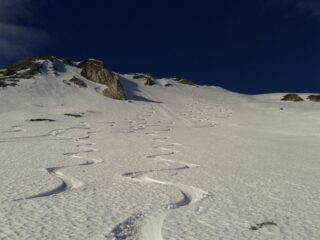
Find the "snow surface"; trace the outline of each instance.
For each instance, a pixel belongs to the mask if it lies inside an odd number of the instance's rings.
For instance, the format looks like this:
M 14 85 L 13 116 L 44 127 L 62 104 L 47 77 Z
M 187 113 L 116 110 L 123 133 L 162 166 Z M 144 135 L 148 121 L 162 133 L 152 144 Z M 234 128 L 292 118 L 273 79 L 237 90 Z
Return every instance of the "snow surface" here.
M 118 101 L 106 98 L 98 94 L 103 87 L 81 78 L 78 69 L 70 66 L 57 74 L 53 72 L 51 63 L 47 62 L 41 74 L 31 79 L 21 80 L 18 87 L 0 88 L 0 239 L 114 239 L 170 240 L 259 239 L 320 239 L 320 165 L 319 156 L 320 104 L 307 101 L 299 103 L 280 102 L 281 94 L 272 94 L 257 96 L 248 96 L 230 92 L 217 87 L 189 86 L 162 79 L 157 86 L 144 86 L 143 80 L 133 80 L 131 75 L 122 75 L 122 82 L 131 101 Z M 64 85 L 63 81 L 75 75 L 86 82 L 89 88 Z M 30 122 L 36 118 L 51 119 L 55 122 Z M 83 118 L 74 118 L 63 114 L 82 114 Z M 161 86 L 168 81 L 173 84 L 170 88 Z

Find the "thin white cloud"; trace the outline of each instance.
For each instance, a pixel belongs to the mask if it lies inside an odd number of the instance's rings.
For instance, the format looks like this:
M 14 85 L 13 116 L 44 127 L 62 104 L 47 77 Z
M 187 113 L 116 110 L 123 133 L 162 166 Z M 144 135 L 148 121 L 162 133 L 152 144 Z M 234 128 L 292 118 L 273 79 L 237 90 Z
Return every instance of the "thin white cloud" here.
M 302 1 L 299 1 L 297 4 L 297 9 L 300 10 L 300 14 L 304 14 L 313 17 L 319 17 L 320 15 L 320 2 L 317 0 L 306 0 Z
M 270 0 L 270 1 L 273 6 L 277 6 L 279 7 L 286 12 L 286 15 L 291 17 L 296 16 L 300 16 L 317 18 L 320 17 L 320 0 Z
M 30 20 L 32 15 L 32 9 L 35 5 L 37 1 L 35 0 L 0 0 L 0 64 L 4 64 L 9 61 L 15 60 L 35 54 L 42 49 L 45 48 L 46 44 L 50 42 L 50 38 L 48 34 L 44 31 L 28 26 L 23 25 Z

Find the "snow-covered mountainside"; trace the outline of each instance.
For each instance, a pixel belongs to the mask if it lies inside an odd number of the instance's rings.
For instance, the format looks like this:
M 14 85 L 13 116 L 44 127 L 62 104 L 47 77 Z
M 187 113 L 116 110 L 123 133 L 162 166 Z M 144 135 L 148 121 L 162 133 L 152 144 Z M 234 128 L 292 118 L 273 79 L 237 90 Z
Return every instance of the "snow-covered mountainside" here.
M 189 85 L 191 82 L 174 79 L 159 79 L 143 74 L 128 74 L 119 76 L 127 100 L 121 101 L 105 97 L 103 93 L 108 87 L 84 77 L 78 64 L 56 59 L 52 60 L 37 60 L 41 66 L 39 71 L 31 71 L 28 67 L 9 74 L 6 69 L 0 71 L 0 239 L 87 239 L 128 240 L 136 239 L 149 240 L 196 239 L 207 240 L 222 239 L 239 240 L 256 239 L 320 240 L 320 155 L 319 151 L 320 141 L 320 103 L 309 101 L 306 94 L 299 95 L 306 101 L 292 102 L 280 101 L 284 94 L 271 94 L 252 96 L 233 93 L 217 87 Z M 101 75 L 88 71 L 86 76 Z

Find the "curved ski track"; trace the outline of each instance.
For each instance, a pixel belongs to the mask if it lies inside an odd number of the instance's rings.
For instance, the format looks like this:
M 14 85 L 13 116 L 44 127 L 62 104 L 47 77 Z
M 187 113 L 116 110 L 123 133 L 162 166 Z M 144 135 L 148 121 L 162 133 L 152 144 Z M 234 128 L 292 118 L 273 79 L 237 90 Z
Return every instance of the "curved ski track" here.
M 83 149 L 77 152 L 67 153 L 62 154 L 71 158 L 75 158 L 85 160 L 85 162 L 75 165 L 60 166 L 56 167 L 46 168 L 47 173 L 56 177 L 61 181 L 61 184 L 53 189 L 31 196 L 15 200 L 28 200 L 32 199 L 45 197 L 54 196 L 67 191 L 74 189 L 80 188 L 85 184 L 80 180 L 75 178 L 64 174 L 62 170 L 67 168 L 87 166 L 95 164 L 99 164 L 103 162 L 103 160 L 85 157 L 80 155 L 83 153 L 91 153 L 99 150 L 91 147 L 96 144 L 82 140 L 90 138 L 91 128 L 90 124 L 81 122 L 79 126 L 72 127 L 64 129 L 56 129 L 52 130 L 47 134 L 41 136 L 52 136 L 57 137 L 57 140 L 62 139 L 58 137 L 71 130 L 78 129 L 83 130 L 87 130 L 86 135 L 76 138 L 71 138 L 76 144 L 77 147 Z
M 204 199 L 210 195 L 210 193 L 204 190 L 191 186 L 178 183 L 162 181 L 160 180 L 151 178 L 148 174 L 156 172 L 176 172 L 201 167 L 196 164 L 178 161 L 169 158 L 180 152 L 174 148 L 183 144 L 170 141 L 170 137 L 160 135 L 160 132 L 167 132 L 171 131 L 170 125 L 172 126 L 173 122 L 169 122 L 168 126 L 161 130 L 148 130 L 151 127 L 155 126 L 160 127 L 162 122 L 158 121 L 156 125 L 152 124 L 148 125 L 148 121 L 156 112 L 152 103 L 151 105 L 151 109 L 147 108 L 144 114 L 137 116 L 137 119 L 129 121 L 129 126 L 130 132 L 134 132 L 143 130 L 147 130 L 145 133 L 148 136 L 152 137 L 152 141 L 159 144 L 153 148 L 162 151 L 163 153 L 147 155 L 146 158 L 158 161 L 162 161 L 169 165 L 172 163 L 182 165 L 181 167 L 147 170 L 149 171 L 143 171 L 129 172 L 122 174 L 123 177 L 130 178 L 134 180 L 149 184 L 167 185 L 176 188 L 181 194 L 182 198 L 177 202 L 162 205 L 159 209 L 151 213 L 144 213 L 140 212 L 133 215 L 116 226 L 112 230 L 106 237 L 109 240 L 130 240 L 134 239 L 155 240 L 164 240 L 162 236 L 162 226 L 167 216 L 170 212 L 183 207 L 187 207 Z

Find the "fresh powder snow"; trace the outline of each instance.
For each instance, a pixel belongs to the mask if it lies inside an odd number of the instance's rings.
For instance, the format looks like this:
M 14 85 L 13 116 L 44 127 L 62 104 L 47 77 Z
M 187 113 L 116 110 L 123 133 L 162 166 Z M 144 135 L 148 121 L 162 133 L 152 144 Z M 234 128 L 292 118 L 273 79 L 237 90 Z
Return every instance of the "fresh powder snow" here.
M 320 104 L 306 100 L 298 103 L 279 101 L 284 94 L 270 94 L 251 96 L 230 92 L 218 87 L 183 85 L 172 79 L 159 79 L 154 86 L 145 86 L 141 79 L 134 79 L 132 74 L 120 76 L 129 101 L 113 100 L 100 95 L 105 87 L 82 78 L 78 68 L 69 66 L 55 75 L 51 61 L 44 61 L 42 72 L 29 79 L 21 79 L 16 87 L 0 88 L 0 239 L 31 239 L 136 240 L 216 240 L 268 240 L 272 239 L 295 240 L 320 240 L 320 134 Z M 86 83 L 88 88 L 67 85 L 62 81 L 75 75 Z M 300 94 L 305 100 L 308 94 Z

